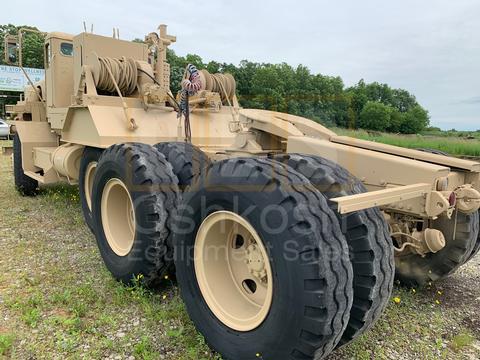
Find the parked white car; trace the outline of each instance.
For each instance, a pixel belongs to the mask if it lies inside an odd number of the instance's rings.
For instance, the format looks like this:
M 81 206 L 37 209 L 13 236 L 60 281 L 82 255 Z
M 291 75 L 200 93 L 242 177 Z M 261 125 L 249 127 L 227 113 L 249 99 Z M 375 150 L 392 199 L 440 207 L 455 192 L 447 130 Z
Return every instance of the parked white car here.
M 9 139 L 10 129 L 10 125 L 5 122 L 4 120 L 0 119 L 0 139 Z

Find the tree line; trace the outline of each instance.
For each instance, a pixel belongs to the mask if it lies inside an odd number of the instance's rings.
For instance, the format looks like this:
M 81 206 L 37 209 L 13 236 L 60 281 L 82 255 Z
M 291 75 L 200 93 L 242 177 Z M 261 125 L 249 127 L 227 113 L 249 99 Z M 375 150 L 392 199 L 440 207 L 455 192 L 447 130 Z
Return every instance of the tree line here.
M 169 48 L 167 58 L 171 66 L 171 79 L 172 91 L 177 92 L 186 66 L 190 62 L 200 69 L 207 69 L 210 73 L 229 72 L 235 77 L 237 84 L 237 94 L 242 107 L 279 111 L 306 117 L 328 126 L 332 126 L 411 134 L 421 132 L 429 125 L 429 114 L 417 101 L 414 95 L 403 89 L 394 89 L 386 84 L 370 83 L 361 80 L 354 86 L 346 87 L 341 77 L 314 74 L 304 65 L 293 67 L 285 63 L 280 64 L 260 63 L 243 60 L 237 65 L 212 61 L 205 63 L 200 56 L 192 54 L 184 56 L 177 55 Z M 41 35 L 29 33 L 25 37 L 23 50 L 24 54 L 24 66 L 39 68 L 43 68 L 43 39 Z M 19 27 L 10 24 L 0 26 L 1 40 L 7 34 L 17 34 Z M 0 48 L 2 54 L 4 45 L 2 40 Z M 5 61 L 2 55 L 1 65 Z
M 23 64 L 25 67 L 38 68 L 44 69 L 43 49 L 44 38 L 41 34 L 35 33 L 27 33 L 24 38 L 23 43 Z M 17 26 L 10 24 L 6 25 L 0 25 L 0 65 L 6 65 L 4 58 L 4 39 L 7 34 L 13 35 L 17 35 L 20 28 L 26 28 L 35 30 L 39 30 L 37 28 L 29 26 Z M 0 116 L 4 116 L 4 104 L 15 104 L 19 99 L 19 93 L 11 91 L 0 91 Z
M 394 89 L 387 85 L 376 82 L 370 83 L 360 80 L 355 86 L 345 87 L 342 77 L 313 74 L 307 67 L 300 65 L 295 68 L 285 63 L 280 64 L 258 63 L 245 60 L 238 65 L 211 61 L 205 64 L 200 56 L 191 54 L 181 57 L 169 49 L 167 55 L 171 68 L 173 90 L 177 90 L 183 75 L 183 70 L 189 62 L 201 69 L 206 69 L 210 72 L 230 72 L 237 80 L 237 94 L 242 107 L 264 109 L 285 112 L 310 118 L 327 126 L 332 126 L 411 134 L 421 132 L 429 125 L 429 114 L 417 101 L 414 95 L 403 89 Z

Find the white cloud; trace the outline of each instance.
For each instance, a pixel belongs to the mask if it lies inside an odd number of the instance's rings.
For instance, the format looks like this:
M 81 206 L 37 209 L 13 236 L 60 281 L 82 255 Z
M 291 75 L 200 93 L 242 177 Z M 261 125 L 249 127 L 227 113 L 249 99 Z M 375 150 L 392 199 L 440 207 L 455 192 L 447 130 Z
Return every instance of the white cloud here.
M 305 64 L 315 72 L 341 76 L 347 84 L 352 84 L 363 78 L 368 81 L 386 82 L 392 86 L 405 88 L 416 95 L 420 103 L 430 111 L 433 124 L 445 128 L 453 127 L 468 129 L 480 128 L 480 103 L 465 100 L 480 97 L 480 42 L 478 38 L 480 27 L 477 16 L 480 12 L 480 2 L 473 0 L 448 1 L 444 0 L 407 0 L 395 2 L 381 0 L 299 1 L 245 0 L 237 2 L 218 0 L 199 2 L 190 0 L 180 1 L 134 2 L 130 0 L 73 2 L 45 0 L 41 2 L 23 0 L 21 12 L 13 1 L 2 4 L 0 23 L 9 23 L 34 25 L 46 31 L 61 31 L 79 34 L 83 29 L 82 22 L 94 23 L 95 33 L 110 35 L 113 27 L 119 27 L 122 38 L 131 39 L 142 36 L 155 29 L 160 22 L 169 24 L 169 31 L 178 37 L 178 42 L 173 47 L 178 54 L 197 53 L 205 59 L 237 63 L 243 59 L 262 62 L 286 62 L 294 65 Z

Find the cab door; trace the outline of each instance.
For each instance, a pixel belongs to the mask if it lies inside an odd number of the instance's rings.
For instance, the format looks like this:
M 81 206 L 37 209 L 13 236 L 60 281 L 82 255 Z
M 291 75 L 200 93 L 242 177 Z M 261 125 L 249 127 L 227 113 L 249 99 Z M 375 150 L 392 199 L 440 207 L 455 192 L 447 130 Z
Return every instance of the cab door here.
M 46 95 L 46 103 L 48 107 L 53 107 L 53 90 L 52 67 L 52 57 L 51 40 L 45 43 L 44 53 L 45 65 L 44 63 L 45 73 L 45 82 L 46 94 L 43 94 L 44 98 Z
M 73 43 L 68 40 L 52 38 L 45 44 L 45 78 L 47 97 L 47 106 L 51 108 L 68 108 L 71 104 L 71 97 L 73 94 Z

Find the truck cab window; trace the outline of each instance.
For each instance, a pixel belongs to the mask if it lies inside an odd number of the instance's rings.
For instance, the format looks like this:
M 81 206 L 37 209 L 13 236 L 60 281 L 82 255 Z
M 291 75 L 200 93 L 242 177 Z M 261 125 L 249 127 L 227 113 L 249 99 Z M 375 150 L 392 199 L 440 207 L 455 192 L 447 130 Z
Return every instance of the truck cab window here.
M 72 56 L 73 54 L 73 44 L 71 43 L 61 43 L 60 48 L 61 55 L 62 54 L 66 56 Z
M 45 68 L 49 68 L 50 67 L 51 57 L 51 50 L 50 43 L 47 43 L 45 46 Z

